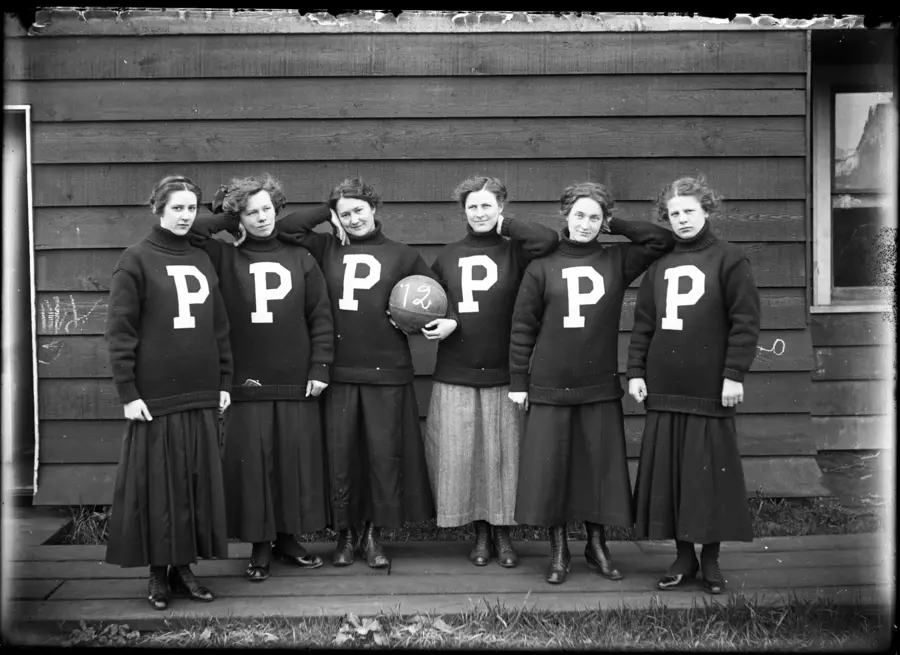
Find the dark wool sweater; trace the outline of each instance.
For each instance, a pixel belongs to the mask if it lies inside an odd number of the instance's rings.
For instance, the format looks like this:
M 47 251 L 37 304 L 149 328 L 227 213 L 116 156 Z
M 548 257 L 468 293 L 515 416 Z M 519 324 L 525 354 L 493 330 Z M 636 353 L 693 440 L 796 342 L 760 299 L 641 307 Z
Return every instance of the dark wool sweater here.
M 528 391 L 530 402 L 539 404 L 572 405 L 620 399 L 623 393 L 617 370 L 618 329 L 625 290 L 654 261 L 672 249 L 675 240 L 669 230 L 645 221 L 627 221 L 613 218 L 610 222 L 610 233 L 625 235 L 632 244 L 577 243 L 569 239 L 567 228 L 556 251 L 550 255 L 532 262 L 526 270 L 515 305 L 510 342 L 510 392 Z
M 349 235 L 350 242 L 344 247 L 333 234 L 313 231 L 314 226 L 330 221 L 330 211 L 327 206 L 314 212 L 294 212 L 275 223 L 279 239 L 308 248 L 322 268 L 330 297 L 335 328 L 335 357 L 330 378 L 335 382 L 382 385 L 400 385 L 414 382 L 414 372 L 407 336 L 392 325 L 387 314 L 390 294 L 396 283 L 410 275 L 424 275 L 433 279 L 438 279 L 418 253 L 410 247 L 387 238 L 382 231 L 380 222 L 376 220 L 374 231 L 360 239 Z
M 112 276 L 106 331 L 111 369 L 119 397 L 123 405 L 142 398 L 153 417 L 193 409 L 218 407 L 220 391 L 231 389 L 233 367 L 227 315 L 219 289 L 219 281 L 212 264 L 204 252 L 191 246 L 187 240 L 157 225 L 145 239 L 125 250 L 117 263 Z
M 236 365 L 232 401 L 257 400 L 317 400 L 314 396 L 305 397 L 308 379 L 328 382 L 334 350 L 334 335 L 331 308 L 323 274 L 308 249 L 283 245 L 274 233 L 265 239 L 249 235 L 239 247 L 208 237 L 222 230 L 233 230 L 239 221 L 217 217 L 196 220 L 189 236 L 191 242 L 205 250 L 216 268 L 231 328 L 230 339 Z
M 739 247 L 717 238 L 708 221 L 699 234 L 690 240 L 678 240 L 673 252 L 652 265 L 642 282 L 638 295 L 626 374 L 628 378 L 645 378 L 648 394 L 645 404 L 648 410 L 670 411 L 715 416 L 735 415 L 736 407 L 723 407 L 721 401 L 723 378 L 742 382 L 756 355 L 760 321 L 760 303 L 750 264 L 744 251 Z
M 532 259 L 543 256 L 555 249 L 559 239 L 556 232 L 538 224 L 505 218 L 501 226 L 502 237 L 494 231 L 478 235 L 467 226 L 468 234 L 463 240 L 447 245 L 438 256 L 432 267 L 446 288 L 449 300 L 456 309 L 459 321 L 457 329 L 439 344 L 433 378 L 440 382 L 478 387 L 505 385 L 509 383 L 508 353 L 513 307 L 524 270 Z

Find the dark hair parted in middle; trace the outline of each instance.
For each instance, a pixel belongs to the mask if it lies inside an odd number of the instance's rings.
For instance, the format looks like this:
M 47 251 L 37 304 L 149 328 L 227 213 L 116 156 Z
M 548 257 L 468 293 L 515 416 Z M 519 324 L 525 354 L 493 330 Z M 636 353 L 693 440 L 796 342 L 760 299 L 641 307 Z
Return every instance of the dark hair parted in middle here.
M 170 196 L 173 192 L 185 190 L 194 193 L 199 204 L 201 196 L 201 190 L 191 179 L 184 176 L 176 175 L 170 175 L 163 178 L 155 185 L 148 202 L 150 208 L 152 213 L 161 216 Z
M 495 197 L 498 204 L 504 203 L 507 198 L 507 191 L 503 183 L 497 178 L 482 176 L 474 176 L 466 179 L 457 186 L 452 195 L 452 199 L 457 200 L 461 208 L 465 209 L 466 200 L 469 194 L 477 191 L 486 190 L 492 193 Z
M 563 216 L 567 216 L 571 210 L 573 205 L 581 198 L 589 198 L 595 200 L 600 206 L 604 219 L 609 217 L 611 211 L 615 204 L 613 197 L 609 190 L 602 184 L 591 182 L 582 182 L 570 186 L 565 189 L 560 199 L 560 212 Z
M 239 218 L 240 214 L 246 209 L 249 198 L 262 191 L 268 192 L 273 204 L 276 216 L 282 210 L 286 203 L 282 185 L 279 181 L 268 173 L 260 175 L 232 179 L 228 186 L 227 191 L 222 203 L 222 210 L 225 215 L 231 218 Z
M 382 204 L 380 195 L 372 185 L 366 183 L 359 177 L 345 179 L 333 188 L 328 199 L 328 205 L 333 210 L 337 211 L 337 202 L 342 198 L 352 198 L 366 201 L 373 210 Z

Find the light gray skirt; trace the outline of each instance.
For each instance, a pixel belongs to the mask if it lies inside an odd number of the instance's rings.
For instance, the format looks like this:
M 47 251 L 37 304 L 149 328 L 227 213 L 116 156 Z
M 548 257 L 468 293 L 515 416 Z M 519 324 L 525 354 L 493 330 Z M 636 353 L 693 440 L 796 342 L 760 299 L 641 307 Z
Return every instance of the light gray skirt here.
M 484 520 L 495 525 L 514 525 L 519 456 L 519 443 L 525 416 L 508 397 L 508 386 L 481 388 L 450 384 L 434 381 L 425 433 L 425 452 L 436 509 L 437 526 L 454 527 L 476 520 Z

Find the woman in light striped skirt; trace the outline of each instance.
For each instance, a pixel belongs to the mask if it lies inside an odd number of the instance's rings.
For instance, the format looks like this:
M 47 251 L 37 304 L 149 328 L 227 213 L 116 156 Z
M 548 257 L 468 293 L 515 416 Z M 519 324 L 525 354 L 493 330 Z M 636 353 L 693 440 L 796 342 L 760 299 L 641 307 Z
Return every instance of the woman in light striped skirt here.
M 508 400 L 508 351 L 512 312 L 522 275 L 529 262 L 554 250 L 559 236 L 547 227 L 501 216 L 507 193 L 503 184 L 495 178 L 471 177 L 462 182 L 454 193 L 467 219 L 467 237 L 442 249 L 433 266 L 459 316 L 459 328 L 439 344 L 425 438 L 426 454 L 439 527 L 452 527 L 474 522 L 476 542 L 468 557 L 477 567 L 486 565 L 494 553 L 503 567 L 515 567 L 518 560 L 509 535 L 509 526 L 514 524 L 519 442 L 523 414 Z

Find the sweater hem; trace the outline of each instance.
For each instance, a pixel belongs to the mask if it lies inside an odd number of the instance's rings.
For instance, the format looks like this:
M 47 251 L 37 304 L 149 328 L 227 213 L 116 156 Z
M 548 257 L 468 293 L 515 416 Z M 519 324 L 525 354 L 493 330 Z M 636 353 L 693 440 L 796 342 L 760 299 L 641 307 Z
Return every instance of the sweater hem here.
M 617 378 L 614 383 L 607 383 L 577 388 L 555 388 L 543 387 L 532 384 L 529 387 L 529 402 L 533 404 L 575 405 L 622 399 L 624 392 L 620 383 Z
M 231 395 L 232 402 L 240 402 L 264 400 L 282 400 L 305 401 L 315 401 L 316 397 L 310 396 L 306 397 L 306 384 L 302 385 L 266 385 L 258 387 L 249 387 L 237 386 L 232 388 Z
M 395 386 L 414 382 L 414 369 L 379 369 L 332 366 L 331 381 L 336 382 Z
M 733 417 L 737 410 L 733 407 L 723 407 L 720 400 L 667 394 L 659 394 L 649 393 L 645 403 L 646 410 L 676 412 L 702 415 L 713 417 Z
M 433 380 L 452 384 L 475 387 L 483 387 L 504 386 L 509 384 L 510 378 L 508 371 L 501 369 L 469 369 L 450 367 L 437 367 L 433 374 Z
M 144 401 L 152 417 L 195 409 L 218 408 L 220 390 L 211 391 L 201 391 L 160 398 L 148 399 Z

